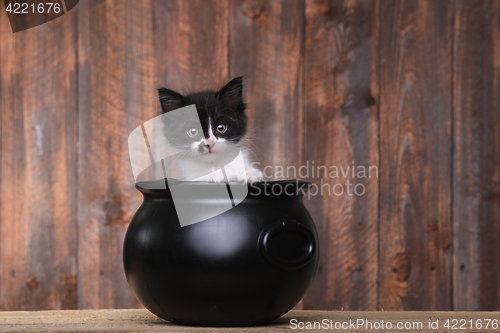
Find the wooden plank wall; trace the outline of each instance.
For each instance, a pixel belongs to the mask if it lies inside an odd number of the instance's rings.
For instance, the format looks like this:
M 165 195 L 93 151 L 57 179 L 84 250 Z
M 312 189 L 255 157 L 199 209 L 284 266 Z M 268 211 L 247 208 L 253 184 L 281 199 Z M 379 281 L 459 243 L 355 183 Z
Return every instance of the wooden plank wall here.
M 0 5 L 2 9 L 0 16 L 1 45 L 0 54 L 1 163 L 0 192 L 0 309 L 16 309 L 21 310 L 38 309 L 77 308 L 78 265 L 77 260 L 77 157 L 77 123 L 76 119 L 77 81 L 76 12 L 69 12 L 62 21 L 57 19 L 36 28 L 13 34 L 4 7 Z
M 437 310 L 451 309 L 451 155 L 452 151 L 451 138 L 452 28 L 452 2 L 436 1 L 381 1 L 380 55 L 381 59 L 380 72 L 380 220 L 379 305 L 381 309 L 416 310 L 422 309 Z
M 305 86 L 305 109 L 306 115 L 305 132 L 306 161 L 317 166 L 338 166 L 346 169 L 354 165 L 365 166 L 379 166 L 378 106 L 376 102 L 379 95 L 378 15 L 380 5 L 375 1 L 306 1 Z M 378 296 L 378 217 L 379 183 L 376 177 L 367 178 L 355 177 L 350 172 L 347 177 L 324 177 L 323 184 L 312 176 L 310 180 L 319 184 L 318 194 L 323 188 L 324 194 L 311 197 L 308 206 L 317 225 L 321 240 L 321 260 L 315 284 L 303 301 L 306 308 L 377 310 Z M 352 195 L 353 189 L 343 188 L 348 183 L 365 186 L 365 194 L 360 196 Z
M 500 271 L 493 266 L 500 260 L 500 165 L 500 5 L 498 1 L 458 1 L 455 8 L 453 86 L 454 103 L 453 216 L 453 296 L 454 308 L 461 310 L 500 309 Z
M 78 235 L 78 308 L 130 308 L 139 304 L 129 290 L 123 271 L 122 260 L 122 247 L 126 228 L 142 199 L 134 187 L 129 162 L 127 138 L 130 132 L 140 124 L 156 115 L 156 84 L 153 1 L 107 1 L 94 0 L 81 2 L 78 6 L 78 152 Z
M 128 159 L 127 136 L 139 124 L 155 116 L 159 109 L 155 89 L 162 85 L 183 92 L 218 87 L 234 76 L 246 75 L 245 98 L 249 105 L 250 146 L 262 166 L 298 166 L 376 167 L 371 177 L 348 174 L 344 177 L 304 175 L 328 195 L 315 195 L 305 200 L 317 225 L 321 243 L 321 259 L 316 279 L 298 308 L 348 310 L 500 310 L 500 207 L 500 4 L 492 0 L 353 0 L 244 0 L 182 1 L 89 0 L 81 2 L 67 14 L 41 26 L 14 34 L 1 4 L 0 25 L 0 310 L 13 310 L 140 307 L 126 284 L 121 261 L 121 249 L 125 229 L 142 198 L 135 189 Z M 352 195 L 354 186 L 365 191 L 362 195 Z

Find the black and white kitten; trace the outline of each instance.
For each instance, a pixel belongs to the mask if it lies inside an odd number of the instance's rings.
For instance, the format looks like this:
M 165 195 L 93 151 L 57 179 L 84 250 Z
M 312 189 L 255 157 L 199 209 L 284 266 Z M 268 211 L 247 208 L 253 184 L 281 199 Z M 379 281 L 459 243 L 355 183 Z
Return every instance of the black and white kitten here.
M 180 173 L 181 180 L 191 180 L 213 182 L 246 182 L 251 183 L 264 180 L 262 172 L 251 164 L 250 152 L 244 147 L 247 131 L 247 117 L 245 113 L 246 106 L 243 100 L 243 82 L 242 77 L 236 77 L 218 91 L 204 91 L 190 94 L 185 96 L 166 88 L 159 88 L 159 97 L 163 113 L 165 113 L 194 104 L 197 110 L 199 120 L 189 121 L 184 120 L 168 126 L 169 136 L 176 135 L 170 139 L 179 153 L 176 160 Z M 214 161 L 227 159 L 227 156 L 235 156 L 241 152 L 244 163 L 237 164 L 233 163 L 224 167 L 225 175 L 219 170 L 207 173 L 206 170 L 213 170 Z M 193 175 L 201 174 L 202 176 L 193 179 Z

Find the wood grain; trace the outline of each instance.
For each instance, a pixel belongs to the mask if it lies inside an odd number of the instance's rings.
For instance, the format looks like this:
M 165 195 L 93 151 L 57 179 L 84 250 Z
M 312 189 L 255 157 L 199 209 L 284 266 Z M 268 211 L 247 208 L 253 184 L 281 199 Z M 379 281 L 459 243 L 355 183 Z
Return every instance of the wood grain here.
M 1 150 L 0 177 L 1 181 L 0 238 L 0 310 L 11 309 L 73 309 L 77 307 L 76 216 L 76 28 L 75 13 L 70 13 L 40 26 L 13 34 L 2 4 L 2 10 L 0 17 L 0 72 Z
M 451 152 L 452 148 L 451 129 L 452 37 L 453 2 L 445 1 L 381 1 L 380 78 L 380 149 L 381 153 L 380 204 L 380 259 L 379 308 L 385 310 L 448 310 L 452 308 L 451 301 Z
M 279 318 L 265 325 L 249 327 L 229 327 L 225 328 L 184 326 L 173 324 L 157 317 L 148 310 L 94 310 L 27 312 L 0 312 L 0 330 L 4 331 L 43 332 L 47 331 L 56 332 L 80 332 L 84 331 L 99 332 L 294 332 L 298 331 L 317 332 L 333 331 L 338 332 L 383 331 L 416 332 L 438 332 L 449 331 L 445 325 L 453 321 L 465 320 L 466 324 L 460 323 L 454 327 L 466 327 L 470 331 L 493 332 L 499 331 L 492 323 L 500 321 L 500 314 L 489 312 L 409 312 L 405 311 L 387 312 L 379 312 L 367 311 L 363 312 L 345 311 L 291 311 Z M 293 320 L 304 325 L 317 323 L 315 329 L 299 329 L 293 327 Z M 325 319 L 334 329 L 325 329 L 321 325 Z M 393 329 L 372 329 L 379 324 L 385 328 L 390 325 Z M 477 329 L 476 323 L 481 323 L 481 329 Z M 364 320 L 357 326 L 358 320 Z M 398 325 L 404 329 L 397 329 Z M 473 329 L 469 328 L 472 322 Z M 430 328 L 429 322 L 433 324 Z M 340 328 L 343 324 L 344 329 Z
M 127 308 L 139 305 L 127 284 L 122 265 L 122 249 L 125 230 L 133 215 L 142 201 L 142 196 L 135 188 L 129 160 L 127 140 L 129 133 L 135 128 L 155 116 L 157 99 L 154 42 L 154 23 L 153 16 L 155 5 L 153 1 L 81 1 L 78 6 L 79 51 L 78 55 L 79 81 L 79 119 L 78 203 L 79 237 L 78 257 L 79 265 L 78 308 Z
M 156 89 L 161 85 L 184 93 L 204 89 L 216 89 L 234 76 L 245 75 L 245 99 L 249 105 L 250 147 L 271 178 L 306 178 L 318 186 L 306 202 L 320 233 L 321 259 L 316 279 L 298 308 L 360 310 L 500 310 L 500 224 L 500 2 L 492 0 L 475 1 L 457 0 L 313 0 L 299 1 L 277 0 L 144 0 L 83 0 L 66 15 L 31 29 L 13 34 L 2 3 L 0 23 L 0 310 L 140 307 L 125 281 L 121 255 L 124 231 L 143 198 L 134 188 L 127 147 L 127 136 L 137 126 L 155 116 L 160 109 Z M 342 176 L 340 167 L 378 167 L 379 177 Z M 279 173 L 279 168 L 309 166 L 309 175 Z M 317 166 L 337 167 L 340 173 L 337 177 L 317 173 Z M 351 195 L 354 185 L 363 185 L 363 195 Z
M 253 152 L 252 158 L 269 179 L 288 179 L 299 178 L 291 168 L 289 173 L 280 171 L 291 167 L 296 169 L 304 164 L 304 116 L 303 83 L 304 3 L 300 1 L 289 2 L 256 0 L 240 0 L 230 2 L 230 54 L 230 77 L 245 76 L 245 101 L 248 106 L 247 113 L 249 120 L 246 146 Z M 304 305 L 302 300 L 295 309 L 302 309 Z
M 182 93 L 186 93 L 210 89 L 218 89 L 228 81 L 228 43 L 229 5 L 227 1 L 219 0 L 180 0 L 164 1 L 158 0 L 155 13 L 156 23 L 156 46 L 158 87 L 166 87 Z M 158 102 L 158 112 L 160 112 L 160 107 Z
M 326 166 L 329 173 L 309 178 L 319 186 L 319 194 L 311 198 L 308 206 L 319 230 L 321 241 L 321 259 L 316 279 L 304 301 L 305 309 L 339 309 L 376 310 L 378 297 L 377 283 L 378 265 L 378 176 L 376 169 L 372 168 L 372 176 L 368 175 L 369 167 L 379 167 L 378 142 L 378 69 L 379 65 L 377 48 L 378 40 L 378 1 L 306 1 L 305 83 L 306 131 L 305 135 L 306 159 L 313 166 Z M 364 167 L 367 171 L 367 177 L 357 173 Z M 338 169 L 338 175 L 330 173 Z M 347 172 L 344 176 L 340 168 Z M 352 168 L 356 171 L 353 177 Z
M 500 4 L 496 1 L 457 1 L 455 14 L 454 81 L 454 167 L 453 190 L 454 197 L 453 210 L 453 287 L 454 310 L 500 310 L 500 269 L 497 264 L 500 260 L 500 160 L 500 9 Z
M 303 47 L 304 3 L 300 1 L 283 2 L 279 1 L 253 1 L 240 0 L 231 2 L 230 69 L 230 77 L 244 75 L 246 79 L 245 89 L 245 100 L 249 107 L 247 113 L 249 117 L 249 138 L 248 147 L 254 152 L 255 161 L 260 163 L 260 168 L 271 178 L 297 178 L 291 170 L 289 175 L 279 175 L 279 167 L 300 167 L 303 163 L 304 150 L 303 71 Z

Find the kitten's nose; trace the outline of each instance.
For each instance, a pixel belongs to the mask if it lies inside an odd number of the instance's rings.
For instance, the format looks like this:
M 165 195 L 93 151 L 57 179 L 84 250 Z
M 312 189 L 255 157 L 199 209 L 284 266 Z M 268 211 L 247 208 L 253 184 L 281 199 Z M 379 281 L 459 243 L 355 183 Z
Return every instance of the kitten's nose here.
M 204 152 L 205 148 L 206 150 L 207 148 L 210 153 L 212 149 L 215 144 L 215 143 L 214 139 L 210 138 L 201 142 L 198 147 L 199 147 L 198 150 L 200 153 Z
M 210 137 L 210 138 L 205 140 L 206 145 L 209 150 L 209 151 L 213 148 L 215 144 L 215 140 L 214 139 Z

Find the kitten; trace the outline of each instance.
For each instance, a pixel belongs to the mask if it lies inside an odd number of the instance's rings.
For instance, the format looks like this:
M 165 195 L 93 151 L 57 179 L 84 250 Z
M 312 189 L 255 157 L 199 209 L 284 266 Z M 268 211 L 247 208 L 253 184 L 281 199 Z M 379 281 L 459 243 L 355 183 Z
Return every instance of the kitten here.
M 184 96 L 174 91 L 164 88 L 159 89 L 159 97 L 163 114 L 193 104 L 197 107 L 198 119 L 184 119 L 174 124 L 169 124 L 166 130 L 166 134 L 179 153 L 176 161 L 179 168 L 181 180 L 189 180 L 213 182 L 245 182 L 252 183 L 264 180 L 262 172 L 251 164 L 250 153 L 244 146 L 247 132 L 247 117 L 245 113 L 246 106 L 243 100 L 243 82 L 242 77 L 236 77 L 218 91 L 205 91 L 191 94 Z M 241 153 L 244 163 L 228 163 Z M 225 168 L 214 169 L 214 162 L 218 163 Z M 202 175 L 196 178 L 192 175 Z

